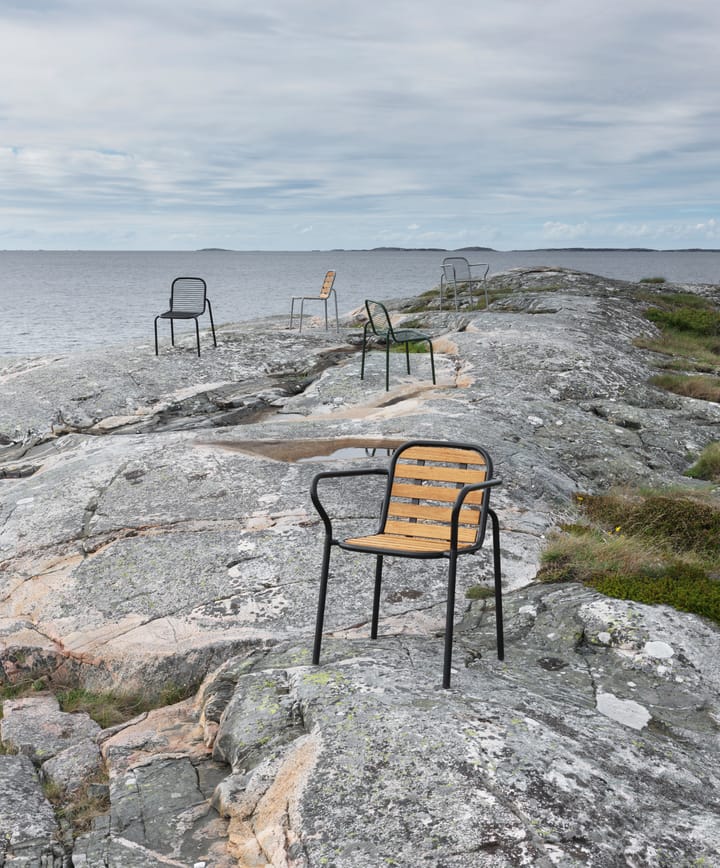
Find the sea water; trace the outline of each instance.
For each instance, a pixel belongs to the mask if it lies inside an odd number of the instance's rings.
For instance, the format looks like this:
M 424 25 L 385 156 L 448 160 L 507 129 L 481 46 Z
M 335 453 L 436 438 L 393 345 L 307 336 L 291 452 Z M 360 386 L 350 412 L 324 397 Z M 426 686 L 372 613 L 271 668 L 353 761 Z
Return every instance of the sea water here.
M 361 306 L 366 298 L 381 300 L 418 294 L 438 285 L 444 251 L 375 250 L 371 251 L 255 252 L 211 250 L 178 252 L 0 251 L 0 356 L 61 354 L 121 343 L 152 344 L 154 316 L 168 308 L 171 281 L 178 276 L 198 276 L 206 279 L 216 324 L 241 321 L 269 315 L 288 317 L 292 295 L 317 295 L 327 269 L 337 271 L 335 286 L 341 315 Z M 566 267 L 610 277 L 634 281 L 647 277 L 663 277 L 671 283 L 720 283 L 720 251 L 548 251 L 480 251 L 463 253 L 471 262 L 488 262 L 491 275 L 517 266 L 537 265 Z M 322 304 L 309 302 L 307 310 L 316 316 L 322 312 Z M 167 337 L 167 323 L 160 323 L 162 336 Z M 200 327 L 209 325 L 205 316 Z

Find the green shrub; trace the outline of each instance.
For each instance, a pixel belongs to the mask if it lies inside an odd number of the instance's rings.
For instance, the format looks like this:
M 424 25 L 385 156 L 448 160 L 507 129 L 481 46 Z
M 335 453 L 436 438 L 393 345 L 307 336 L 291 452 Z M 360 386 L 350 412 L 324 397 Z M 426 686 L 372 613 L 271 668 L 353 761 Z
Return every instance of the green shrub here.
M 716 482 L 720 482 L 720 441 L 715 441 L 707 445 L 693 466 L 686 471 L 685 475 L 692 478 Z
M 638 282 L 646 284 L 662 284 L 666 283 L 666 278 L 659 276 L 655 276 L 653 277 L 647 277 L 643 278 Z
M 720 333 L 720 312 L 706 306 L 702 308 L 683 306 L 670 309 L 655 307 L 649 308 L 646 312 L 646 317 L 659 326 L 680 331 L 685 331 L 701 335 L 716 335 Z

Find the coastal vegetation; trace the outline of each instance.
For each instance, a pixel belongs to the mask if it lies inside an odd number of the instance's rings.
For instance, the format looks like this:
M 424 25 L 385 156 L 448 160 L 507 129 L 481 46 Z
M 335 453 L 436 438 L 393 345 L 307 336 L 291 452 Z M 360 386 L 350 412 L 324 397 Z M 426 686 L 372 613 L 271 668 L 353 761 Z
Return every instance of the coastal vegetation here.
M 707 445 L 702 452 L 695 463 L 686 471 L 685 475 L 692 478 L 715 482 L 720 482 L 720 441 L 715 441 Z
M 58 701 L 61 711 L 68 713 L 84 712 L 104 729 L 126 722 L 143 713 L 181 701 L 194 693 L 195 688 L 183 690 L 171 684 L 167 686 L 157 695 L 143 692 L 135 693 L 116 691 L 93 692 L 77 686 L 69 686 L 65 684 L 55 685 L 44 678 L 22 680 L 16 683 L 0 685 L 0 718 L 2 714 L 2 701 L 48 692 L 53 693 Z
M 563 525 L 550 538 L 542 557 L 538 579 L 546 582 L 579 581 L 609 596 L 654 604 L 660 603 L 707 617 L 720 624 L 720 506 L 713 490 L 676 488 L 664 490 L 618 490 L 598 495 L 576 495 L 577 521 Z
M 651 303 L 644 315 L 661 330 L 658 336 L 636 338 L 635 345 L 660 354 L 667 359 L 660 366 L 665 370 L 651 379 L 652 384 L 677 394 L 709 401 L 720 402 L 720 324 L 720 308 L 709 299 L 692 293 L 678 292 L 641 295 L 642 300 L 647 300 Z

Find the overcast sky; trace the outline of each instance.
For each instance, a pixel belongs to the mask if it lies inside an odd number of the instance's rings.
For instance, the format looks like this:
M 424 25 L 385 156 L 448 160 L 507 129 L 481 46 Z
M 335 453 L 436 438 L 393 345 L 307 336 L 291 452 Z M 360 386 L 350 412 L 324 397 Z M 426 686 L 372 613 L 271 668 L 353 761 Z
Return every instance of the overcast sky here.
M 393 246 L 453 248 L 475 244 L 503 249 L 575 246 L 720 247 L 720 2 L 716 0 L 367 0 L 355 3 L 338 0 L 112 0 L 0 0 L 0 249 L 190 249 L 213 246 L 237 249 L 293 250 Z

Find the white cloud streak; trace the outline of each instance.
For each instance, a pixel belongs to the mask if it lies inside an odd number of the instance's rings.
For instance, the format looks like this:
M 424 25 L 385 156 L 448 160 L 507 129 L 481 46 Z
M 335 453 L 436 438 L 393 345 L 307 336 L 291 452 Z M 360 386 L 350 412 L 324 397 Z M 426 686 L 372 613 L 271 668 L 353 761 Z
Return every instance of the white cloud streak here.
M 248 12 L 233 0 L 124 2 L 29 2 L 3 3 L 0 110 L 0 247 L 136 247 L 213 246 L 279 248 L 366 246 L 378 244 L 490 244 L 501 247 L 635 244 L 640 236 L 647 246 L 707 245 L 718 240 L 720 119 L 715 90 L 720 68 L 715 38 L 720 29 L 720 6 L 707 0 L 681 5 L 667 0 L 509 1 L 489 7 L 457 0 L 412 4 L 405 0 L 371 0 L 353 8 L 327 0 L 272 0 Z

